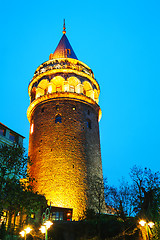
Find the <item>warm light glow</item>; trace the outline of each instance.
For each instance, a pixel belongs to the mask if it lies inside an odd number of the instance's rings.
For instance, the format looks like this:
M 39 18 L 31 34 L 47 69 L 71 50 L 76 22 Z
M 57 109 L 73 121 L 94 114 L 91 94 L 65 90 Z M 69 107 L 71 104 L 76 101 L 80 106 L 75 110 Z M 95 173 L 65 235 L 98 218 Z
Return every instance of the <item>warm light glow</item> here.
M 44 95 L 44 89 L 38 87 L 36 90 L 36 99 Z
M 155 224 L 152 222 L 149 222 L 148 224 L 150 228 L 154 228 L 153 227 Z
M 76 76 L 81 76 L 87 78 L 92 84 L 96 86 L 97 92 L 99 97 L 100 90 L 99 85 L 95 79 L 91 76 L 80 70 L 70 69 L 66 68 L 66 69 L 61 68 L 63 69 L 54 69 L 48 70 L 45 72 L 39 74 L 34 77 L 33 78 L 30 83 L 29 86 L 28 91 L 30 96 L 31 90 L 32 88 L 34 83 L 39 81 L 40 80 L 38 79 L 42 79 L 42 77 L 43 77 L 59 73 L 61 74 L 62 73 L 70 73 L 78 75 Z M 40 88 L 45 89 L 43 84 L 41 87 L 41 83 L 42 80 L 43 83 L 45 79 L 41 80 L 40 82 L 40 85 L 37 86 Z M 66 59 L 69 61 L 71 61 L 71 59 Z M 46 79 L 45 86 L 47 82 L 47 81 Z
M 43 224 L 45 225 L 48 230 L 52 224 L 53 225 L 54 224 L 50 221 L 47 221 Z
M 98 123 L 100 121 L 102 116 L 102 112 L 100 108 L 99 110 L 98 119 Z
M 26 228 L 19 233 L 22 237 L 26 236 L 24 235 L 30 233 L 31 230 L 33 230 L 29 227 Z
M 48 88 L 48 93 L 51 93 L 52 91 L 52 85 L 49 85 Z
M 32 122 L 31 127 L 31 131 L 30 129 L 31 135 L 33 133 L 34 125 Z
M 25 231 L 24 230 L 19 233 L 23 238 L 25 235 Z
M 138 223 L 142 226 L 145 226 L 146 222 L 147 221 L 142 220 Z
M 23 230 L 27 233 L 26 234 L 30 233 L 31 230 L 33 230 L 29 227 L 28 227 L 25 229 Z
M 53 99 L 53 98 L 55 99 L 60 97 L 64 98 L 68 97 L 66 98 L 71 98 L 86 103 L 91 104 L 96 108 L 97 108 L 98 112 L 99 107 L 94 100 L 82 94 L 73 93 L 69 92 L 60 92 L 56 93 L 53 93 L 44 95 L 33 101 L 30 105 L 27 111 L 27 117 L 29 121 L 30 122 L 32 114 L 37 104 L 38 105 L 40 103 L 49 99 Z M 99 116 L 99 121 L 101 117 L 101 111 L 100 109 Z
M 70 72 L 69 69 L 53 69 L 55 70 L 51 70 L 48 72 L 43 76 L 39 75 L 34 79 L 31 81 L 28 89 L 30 97 L 30 98 L 32 101 L 46 94 L 48 92 L 49 93 L 55 92 L 58 91 L 54 88 L 58 85 L 61 85 L 62 89 L 61 90 L 62 92 L 67 91 L 71 91 L 70 87 L 68 86 L 74 86 L 74 92 L 79 93 L 84 93 L 83 88 L 86 92 L 86 95 L 94 100 L 98 103 L 98 99 L 100 91 L 99 85 L 98 84 L 95 79 L 88 75 L 86 77 L 86 73 L 80 71 L 74 70 L 71 71 L 71 73 L 75 73 L 77 75 L 87 78 L 86 79 L 83 83 L 78 79 L 78 76 L 76 77 L 70 77 L 65 80 L 65 78 L 61 76 L 56 76 L 52 78 L 50 84 L 49 81 L 41 77 L 51 76 L 49 75 L 54 75 L 57 73 L 61 74 L 62 73 L 68 73 Z M 33 94 L 33 85 L 35 82 L 39 82 L 38 86 L 36 88 L 36 93 L 34 98 L 30 96 L 34 95 Z M 96 89 L 95 89 L 97 93 L 95 97 L 94 95 L 94 91 L 92 85 L 94 85 Z M 51 84 L 52 85 L 51 89 L 48 90 Z M 83 85 L 82 90 L 81 87 L 79 85 Z M 47 90 L 47 92 L 46 93 L 46 88 Z
M 72 105 L 73 114 L 76 116 L 77 104 L 82 103 L 94 109 L 100 121 L 101 116 L 101 111 L 98 105 L 98 99 L 100 92 L 99 84 L 94 77 L 92 70 L 86 65 L 78 60 L 67 58 L 55 59 L 47 61 L 39 66 L 30 82 L 28 90 L 31 99 L 31 103 L 27 112 L 27 116 L 32 126 L 32 120 L 35 113 L 34 110 L 39 106 L 45 102 L 61 100 L 70 100 L 76 102 L 74 107 Z M 41 173 L 41 177 L 34 169 L 34 166 L 31 170 L 31 174 L 36 174 L 37 181 L 34 185 L 35 189 L 42 193 L 45 188 L 45 194 L 47 199 L 53 199 L 54 206 L 69 208 L 73 209 L 73 220 L 79 220 L 87 206 L 86 192 L 87 184 L 85 180 L 86 175 L 85 174 L 86 165 L 81 163 L 82 154 L 78 147 L 77 155 L 79 160 L 75 169 L 73 163 L 73 170 L 62 156 L 62 162 L 58 168 L 55 180 L 49 169 L 50 161 L 48 161 L 48 154 L 46 151 L 46 160 L 41 152 L 40 160 L 36 167 L 42 167 L 45 174 Z M 32 143 L 35 139 L 31 137 L 30 146 L 30 155 L 33 153 L 36 163 L 37 158 L 32 147 Z M 47 222 L 41 227 L 41 231 L 45 231 L 52 225 Z M 61 187 L 57 189 L 57 185 L 53 190 L 52 185 L 53 180 L 56 184 L 57 178 Z M 66 183 L 61 179 L 65 178 L 68 185 L 67 193 L 65 190 L 66 188 Z M 43 176 L 48 178 L 47 182 L 43 185 Z M 34 86 L 36 90 L 36 96 L 32 94 Z M 67 217 L 70 218 L 72 214 L 68 212 Z M 44 114 L 41 114 L 41 118 L 45 117 Z M 70 147 L 67 141 L 67 148 L 71 148 Z M 68 175 L 68 168 L 71 174 Z M 65 157 L 70 159 L 70 155 Z M 47 144 L 48 139 L 43 145 Z M 55 127 L 64 127 L 58 125 Z M 38 130 L 34 129 L 34 133 Z M 72 176 L 72 181 L 69 180 Z M 57 160 L 57 166 L 59 164 Z
M 41 227 L 40 229 L 42 233 L 45 233 L 46 231 L 46 226 L 41 226 Z

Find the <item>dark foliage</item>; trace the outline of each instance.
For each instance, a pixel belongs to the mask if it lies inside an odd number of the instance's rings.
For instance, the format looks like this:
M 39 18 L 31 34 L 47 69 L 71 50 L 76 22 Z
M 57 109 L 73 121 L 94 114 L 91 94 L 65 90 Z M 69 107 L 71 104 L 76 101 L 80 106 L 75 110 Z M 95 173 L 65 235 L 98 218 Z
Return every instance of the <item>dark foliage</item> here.
M 134 219 L 127 219 L 126 222 L 122 221 L 122 220 L 117 218 L 114 216 L 101 216 L 101 219 L 97 221 L 97 220 L 84 221 L 74 222 L 56 222 L 53 227 L 49 232 L 49 239 L 52 240 L 52 239 L 57 240 L 78 240 L 99 239 L 104 240 L 111 239 L 122 239 L 131 240 L 131 239 L 138 240 L 139 232 L 139 231 L 136 226 L 136 223 Z
M 8 225 L 7 227 L 10 232 L 15 226 L 15 221 L 17 213 L 20 212 L 20 215 L 24 214 L 29 215 L 33 212 L 37 211 L 40 207 L 46 205 L 46 200 L 44 196 L 38 194 L 33 192 L 31 185 L 31 179 L 27 175 L 27 163 L 29 166 L 30 161 L 25 153 L 25 149 L 20 146 L 16 145 L 11 146 L 5 145 L 1 145 L 0 148 L 0 216 L 3 210 L 7 210 L 8 214 L 7 219 L 8 217 Z M 22 225 L 21 218 L 20 219 L 20 226 Z M 13 221 L 13 215 L 14 217 L 14 224 Z M 12 220 L 12 227 L 11 224 L 11 218 Z

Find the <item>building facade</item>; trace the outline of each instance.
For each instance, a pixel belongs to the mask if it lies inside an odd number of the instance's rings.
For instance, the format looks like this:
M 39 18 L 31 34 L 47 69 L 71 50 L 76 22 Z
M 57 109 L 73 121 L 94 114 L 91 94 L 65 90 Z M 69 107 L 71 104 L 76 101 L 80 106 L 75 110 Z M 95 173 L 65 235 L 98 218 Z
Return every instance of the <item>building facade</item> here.
M 5 144 L 10 145 L 17 144 L 21 146 L 23 146 L 23 141 L 24 137 L 16 132 L 12 130 L 6 126 L 4 124 L 0 123 L 0 144 Z
M 27 112 L 27 116 L 30 123 L 29 152 L 29 156 L 33 163 L 29 170 L 31 176 L 36 179 L 34 186 L 35 190 L 41 194 L 45 194 L 48 203 L 55 207 L 68 208 L 73 209 L 73 219 L 77 220 L 81 217 L 86 208 L 91 207 L 92 194 L 91 193 L 91 183 L 95 175 L 102 179 L 102 169 L 100 143 L 99 130 L 99 122 L 101 115 L 101 110 L 98 104 L 100 89 L 92 71 L 85 63 L 79 61 L 68 40 L 64 25 L 63 35 L 55 51 L 49 55 L 49 60 L 41 64 L 36 70 L 32 79 L 29 84 L 28 90 L 30 98 L 30 105 Z

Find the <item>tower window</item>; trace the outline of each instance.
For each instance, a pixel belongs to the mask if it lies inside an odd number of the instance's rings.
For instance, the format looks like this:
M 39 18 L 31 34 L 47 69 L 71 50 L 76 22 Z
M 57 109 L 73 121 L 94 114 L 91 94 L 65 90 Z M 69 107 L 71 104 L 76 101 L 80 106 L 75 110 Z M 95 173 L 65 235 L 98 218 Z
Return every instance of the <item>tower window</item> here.
M 70 87 L 69 85 L 69 91 L 71 92 L 75 92 L 75 87 L 71 85 Z
M 48 93 L 51 93 L 52 91 L 52 86 L 50 84 L 48 88 Z
M 56 105 L 56 110 L 59 110 L 59 105 Z
M 87 90 L 83 89 L 83 94 L 86 95 L 86 91 Z
M 44 91 L 44 94 L 47 94 L 48 93 L 48 89 L 47 87 Z
M 31 92 L 31 101 L 35 100 L 36 94 L 36 88 L 34 86 Z
M 55 119 L 55 123 L 62 123 L 62 120 L 60 115 L 57 115 Z
M 88 115 L 90 115 L 90 110 L 88 110 Z
M 41 112 L 44 112 L 44 106 L 41 110 Z
M 87 119 L 87 128 L 91 129 L 91 120 L 89 119 Z
M 62 90 L 62 86 L 61 85 L 57 85 L 56 88 L 56 92 L 61 92 Z
M 31 125 L 30 132 L 32 135 L 34 128 L 34 124 L 33 123 Z
M 65 57 L 69 57 L 71 54 L 71 50 L 69 49 L 65 49 Z

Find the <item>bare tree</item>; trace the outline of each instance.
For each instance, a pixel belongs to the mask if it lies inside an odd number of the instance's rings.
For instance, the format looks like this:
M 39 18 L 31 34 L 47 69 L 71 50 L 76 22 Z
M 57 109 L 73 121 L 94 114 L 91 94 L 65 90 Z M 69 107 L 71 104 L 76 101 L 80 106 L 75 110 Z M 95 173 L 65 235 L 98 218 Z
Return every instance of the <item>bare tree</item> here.
M 151 169 L 145 168 L 144 169 L 140 167 L 135 166 L 131 169 L 130 176 L 133 182 L 134 200 L 134 208 L 135 214 L 137 214 L 150 219 L 155 219 L 160 216 L 159 215 L 160 197 L 160 173 L 151 171 Z
M 122 179 L 120 183 L 119 187 L 109 187 L 106 196 L 106 201 L 107 205 L 112 207 L 118 216 L 125 220 L 126 216 L 131 216 L 133 213 L 133 200 L 134 200 L 132 187 L 128 182 L 123 179 Z

